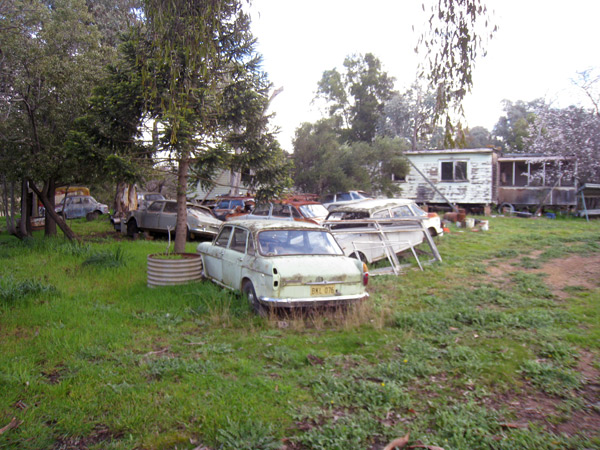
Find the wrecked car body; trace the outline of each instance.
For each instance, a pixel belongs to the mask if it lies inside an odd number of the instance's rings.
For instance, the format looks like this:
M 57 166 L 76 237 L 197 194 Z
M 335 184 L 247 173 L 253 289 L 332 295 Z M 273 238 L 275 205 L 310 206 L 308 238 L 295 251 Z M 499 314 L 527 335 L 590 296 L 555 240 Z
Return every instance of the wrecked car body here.
M 202 256 L 204 276 L 222 286 L 242 292 L 248 299 L 255 311 L 261 312 L 268 308 L 288 308 L 321 305 L 331 306 L 350 303 L 368 297 L 365 288 L 368 281 L 368 273 L 366 265 L 356 259 L 348 258 L 327 229 L 314 224 L 299 222 L 236 219 L 223 224 L 214 242 L 199 243 L 197 250 Z
M 130 211 L 125 221 L 128 236 L 133 237 L 141 231 L 146 231 L 152 233 L 168 234 L 170 232 L 176 232 L 177 212 L 177 202 L 174 200 L 160 200 L 152 202 L 149 207 L 144 210 Z M 214 217 L 212 211 L 208 208 L 187 203 L 187 235 L 189 239 L 211 239 L 216 235 L 222 221 Z
M 430 215 L 421 209 L 411 200 L 399 199 L 372 199 L 344 205 L 333 209 L 328 216 L 325 224 L 332 232 L 346 255 L 355 257 L 370 263 L 387 258 L 393 258 L 390 253 L 396 254 L 410 249 L 414 252 L 414 248 L 423 242 L 426 237 L 432 246 L 431 236 L 443 234 L 440 218 L 435 214 Z

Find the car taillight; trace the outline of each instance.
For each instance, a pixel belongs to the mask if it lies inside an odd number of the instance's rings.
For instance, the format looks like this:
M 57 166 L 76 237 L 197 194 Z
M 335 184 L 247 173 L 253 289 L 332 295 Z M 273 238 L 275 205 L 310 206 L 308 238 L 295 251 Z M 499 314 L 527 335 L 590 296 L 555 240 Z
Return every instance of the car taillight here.
M 363 285 L 366 286 L 367 286 L 369 278 L 368 268 L 366 264 L 366 263 L 363 262 Z
M 438 214 L 434 212 L 430 212 L 426 215 L 430 218 L 438 217 Z

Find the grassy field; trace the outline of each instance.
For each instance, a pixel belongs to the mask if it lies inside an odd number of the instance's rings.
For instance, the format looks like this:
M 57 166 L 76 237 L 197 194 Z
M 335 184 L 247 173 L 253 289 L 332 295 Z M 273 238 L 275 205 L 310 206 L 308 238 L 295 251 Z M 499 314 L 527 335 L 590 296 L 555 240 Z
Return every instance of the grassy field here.
M 498 218 L 492 218 L 487 233 L 455 229 L 436 240 L 444 262 L 426 266 L 423 273 L 412 267 L 402 275 L 371 278 L 368 301 L 351 310 L 265 318 L 256 317 L 242 298 L 206 282 L 152 289 L 146 287 L 146 254 L 165 251 L 166 241 L 132 241 L 112 232 L 108 221 L 71 221 L 75 230 L 85 237 L 82 246 L 38 235 L 24 242 L 0 233 L 0 429 L 11 422 L 15 427 L 0 433 L 0 449 L 187 449 L 191 450 L 242 449 L 382 449 L 390 440 L 410 433 L 410 445 L 434 445 L 446 449 L 600 449 L 600 221 Z M 188 243 L 188 251 L 195 252 L 195 243 Z

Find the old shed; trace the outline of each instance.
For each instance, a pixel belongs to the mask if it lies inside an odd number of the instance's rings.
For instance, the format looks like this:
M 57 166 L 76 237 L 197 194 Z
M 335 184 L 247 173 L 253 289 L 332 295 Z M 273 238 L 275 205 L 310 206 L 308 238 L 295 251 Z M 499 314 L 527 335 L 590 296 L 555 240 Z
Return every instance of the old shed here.
M 455 149 L 416 151 L 405 152 L 411 163 L 411 169 L 404 180 L 398 180 L 402 191 L 401 197 L 412 199 L 420 203 L 437 204 L 448 203 L 483 206 L 497 202 L 497 163 L 499 155 L 499 150 L 487 148 L 478 149 Z

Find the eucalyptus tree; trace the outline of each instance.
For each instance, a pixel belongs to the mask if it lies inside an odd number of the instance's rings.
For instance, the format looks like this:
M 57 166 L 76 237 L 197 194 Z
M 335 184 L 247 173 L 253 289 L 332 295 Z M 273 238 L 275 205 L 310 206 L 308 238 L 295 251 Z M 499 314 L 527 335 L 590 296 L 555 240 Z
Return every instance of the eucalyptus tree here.
M 17 0 L 9 0 L 7 9 L 0 17 L 0 40 L 2 44 L 2 69 L 0 73 L 0 113 L 4 120 L 0 130 L 0 145 L 3 149 L 3 177 L 13 182 L 22 180 L 37 193 L 47 211 L 59 224 L 66 235 L 71 238 L 76 237 L 66 224 L 55 215 L 53 202 L 48 193 L 59 179 L 67 183 L 75 178 L 76 159 L 70 157 L 62 145 L 72 123 L 87 107 L 87 98 L 93 86 L 101 77 L 101 68 L 106 61 L 106 54 L 99 44 L 100 36 L 83 0 L 55 0 L 51 2 L 33 2 Z M 22 195 L 22 218 L 27 219 L 26 195 Z M 19 234 L 25 235 L 29 232 L 22 227 Z M 29 222 L 22 219 L 22 225 Z M 27 194 L 24 187 L 22 194 Z
M 385 104 L 378 128 L 378 135 L 396 138 L 409 143 L 411 150 L 418 150 L 431 147 L 431 140 L 436 130 L 436 126 L 431 120 L 435 113 L 435 94 L 423 88 L 419 83 L 415 82 L 412 86 L 402 93 L 396 92 Z
M 383 70 L 380 60 L 371 53 L 349 56 L 344 61 L 344 71 L 340 72 L 335 68 L 324 72 L 318 84 L 317 97 L 326 101 L 329 117 L 340 117 L 344 140 L 351 142 L 361 141 L 370 142 L 374 139 L 377 131 L 377 126 L 384 111 L 385 103 L 392 97 L 394 80 Z
M 506 151 L 520 153 L 528 151 L 527 144 L 530 130 L 530 126 L 535 120 L 537 112 L 545 107 L 545 103 L 540 99 L 529 102 L 519 101 L 514 102 L 507 100 L 503 100 L 503 107 L 505 115 L 501 116 L 495 126 L 492 133 L 494 137 L 505 152 Z
M 427 30 L 421 36 L 415 51 L 425 51 L 424 62 L 421 66 L 420 76 L 427 79 L 436 99 L 433 120 L 434 124 L 443 119 L 445 124 L 445 142 L 451 145 L 454 132 L 452 112 L 462 115 L 462 101 L 473 85 L 473 72 L 477 58 L 481 53 L 485 54 L 485 45 L 497 30 L 496 26 L 492 24 L 491 17 L 484 0 L 440 0 L 433 1 L 428 11 L 429 17 Z

